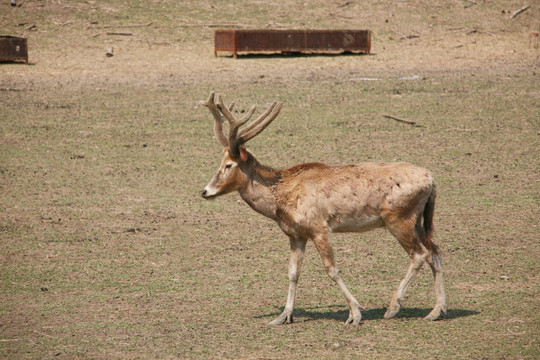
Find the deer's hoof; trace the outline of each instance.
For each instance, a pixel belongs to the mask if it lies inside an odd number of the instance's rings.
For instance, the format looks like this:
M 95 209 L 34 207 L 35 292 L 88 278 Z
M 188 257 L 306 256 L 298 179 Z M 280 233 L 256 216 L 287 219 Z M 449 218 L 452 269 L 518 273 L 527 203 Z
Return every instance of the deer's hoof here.
M 353 317 L 354 316 L 349 316 L 349 317 L 345 323 L 345 325 L 349 325 L 356 326 L 361 324 L 362 323 L 361 316 L 357 316 Z
M 441 319 L 443 316 L 447 314 L 447 312 L 446 308 L 439 308 L 435 307 L 424 319 L 424 320 L 431 321 L 433 321 Z
M 399 307 L 396 309 L 387 309 L 387 310 L 384 315 L 384 319 L 391 319 L 395 317 L 399 311 Z
M 293 322 L 293 319 L 292 314 L 289 314 L 285 312 L 281 314 L 275 319 L 267 324 L 271 326 L 276 325 L 281 325 L 286 323 L 289 324 Z

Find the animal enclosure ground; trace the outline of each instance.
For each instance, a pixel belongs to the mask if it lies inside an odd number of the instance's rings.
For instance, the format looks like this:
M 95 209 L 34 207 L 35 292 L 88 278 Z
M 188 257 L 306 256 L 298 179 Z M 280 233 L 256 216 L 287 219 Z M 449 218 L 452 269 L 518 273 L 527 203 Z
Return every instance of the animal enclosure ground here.
M 20 8 L 0 3 L 0 28 L 8 34 L 28 37 L 30 65 L 0 63 L 0 357 L 17 359 L 72 358 L 303 359 L 309 358 L 532 359 L 539 357 L 539 174 L 540 52 L 529 44 L 529 33 L 540 30 L 537 4 L 511 20 L 510 14 L 524 5 L 516 1 L 432 1 L 363 3 L 338 1 L 287 1 L 258 2 L 162 1 L 101 2 L 25 1 Z M 234 194 L 208 203 L 198 195 L 217 167 L 222 149 L 213 137 L 211 116 L 197 101 L 206 99 L 211 89 L 219 92 L 241 112 L 257 103 L 262 110 L 275 100 L 285 103 L 278 119 L 248 145 L 261 162 L 279 168 L 310 161 L 344 164 L 362 161 L 405 161 L 431 169 L 437 183 L 435 240 L 444 256 L 449 311 L 446 320 L 422 322 L 434 303 L 431 273 L 426 266 L 409 290 L 403 309 L 394 320 L 382 320 L 385 308 L 408 267 L 408 258 L 391 235 L 381 230 L 363 234 L 336 235 L 332 239 L 344 282 L 365 308 L 363 326 L 343 326 L 349 312 L 341 293 L 327 276 L 313 246 L 309 244 L 300 280 L 293 325 L 266 327 L 282 311 L 287 291 L 288 240 L 274 224 L 254 212 Z M 220 25 L 253 28 L 365 28 L 374 30 L 372 56 L 273 56 L 213 57 L 212 31 Z M 390 115 L 416 122 L 419 128 L 381 116 Z M 112 47 L 113 57 L 104 55 Z

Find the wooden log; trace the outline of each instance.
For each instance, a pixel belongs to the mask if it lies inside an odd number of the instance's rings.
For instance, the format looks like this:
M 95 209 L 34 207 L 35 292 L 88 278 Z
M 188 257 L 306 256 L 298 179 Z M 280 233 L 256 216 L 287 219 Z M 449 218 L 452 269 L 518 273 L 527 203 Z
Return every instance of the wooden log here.
M 519 9 L 514 12 L 511 16 L 511 18 L 513 18 L 530 8 L 530 5 L 526 5 Z
M 396 121 L 408 124 L 414 126 L 418 127 L 422 127 L 422 125 L 418 125 L 416 122 L 401 118 L 390 115 L 383 114 L 382 116 L 386 118 L 392 119 Z

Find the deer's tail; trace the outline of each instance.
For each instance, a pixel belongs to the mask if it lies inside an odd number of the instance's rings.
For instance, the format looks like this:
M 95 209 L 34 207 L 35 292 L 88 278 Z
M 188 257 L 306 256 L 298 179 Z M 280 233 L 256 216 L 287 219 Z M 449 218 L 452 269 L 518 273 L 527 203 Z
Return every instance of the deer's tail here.
M 429 251 L 437 255 L 439 251 L 438 247 L 433 242 L 433 238 L 434 228 L 433 221 L 435 204 L 436 192 L 436 187 L 433 183 L 432 191 L 428 199 L 424 209 L 423 216 L 423 225 L 425 234 L 424 245 Z

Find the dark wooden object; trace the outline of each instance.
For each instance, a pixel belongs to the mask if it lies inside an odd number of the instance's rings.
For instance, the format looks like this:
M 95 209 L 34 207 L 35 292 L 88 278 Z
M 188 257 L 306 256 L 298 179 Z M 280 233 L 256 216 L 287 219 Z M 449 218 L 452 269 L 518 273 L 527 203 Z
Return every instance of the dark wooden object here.
M 0 36 L 0 61 L 23 61 L 28 64 L 28 58 L 27 39 L 18 37 L 10 36 Z
M 371 44 L 371 31 L 367 30 L 216 30 L 214 36 L 214 43 L 215 47 L 214 52 L 216 57 L 218 51 L 223 51 L 232 52 L 234 57 L 237 57 L 238 52 L 251 53 L 257 52 L 276 53 L 298 53 L 309 54 L 313 53 L 326 54 L 338 54 L 346 52 L 370 54 Z

